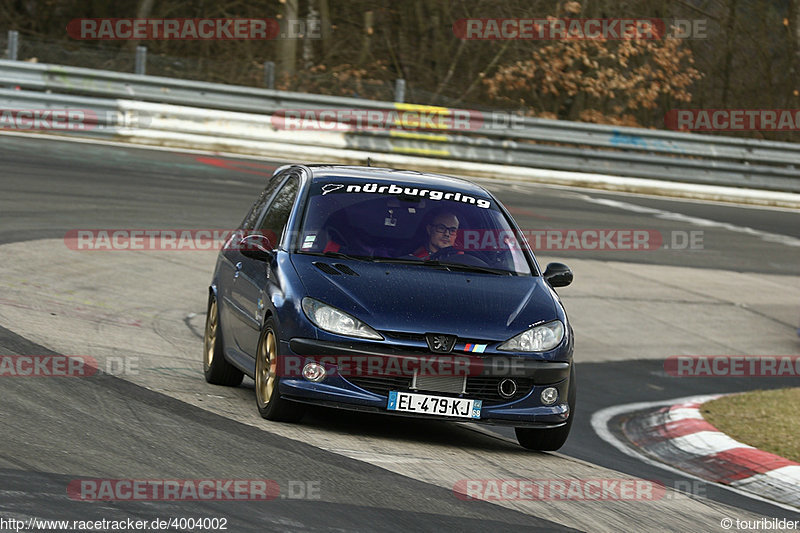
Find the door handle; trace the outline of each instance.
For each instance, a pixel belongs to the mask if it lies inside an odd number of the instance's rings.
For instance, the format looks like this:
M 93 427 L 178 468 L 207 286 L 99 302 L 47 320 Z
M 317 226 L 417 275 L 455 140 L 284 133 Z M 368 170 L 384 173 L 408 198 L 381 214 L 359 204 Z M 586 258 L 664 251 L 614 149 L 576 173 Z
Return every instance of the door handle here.
M 235 269 L 233 277 L 236 279 L 238 278 L 241 272 L 242 266 L 243 268 L 243 263 L 240 261 L 235 264 Z

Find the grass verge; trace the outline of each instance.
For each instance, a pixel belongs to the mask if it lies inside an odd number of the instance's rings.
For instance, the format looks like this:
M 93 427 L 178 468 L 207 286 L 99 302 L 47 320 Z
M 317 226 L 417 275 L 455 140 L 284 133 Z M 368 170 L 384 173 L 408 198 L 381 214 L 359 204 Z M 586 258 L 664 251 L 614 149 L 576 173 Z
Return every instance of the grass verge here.
M 727 396 L 706 403 L 701 407 L 702 413 L 706 420 L 720 430 L 736 440 L 800 463 L 800 388 L 790 388 L 765 391 L 761 390 Z

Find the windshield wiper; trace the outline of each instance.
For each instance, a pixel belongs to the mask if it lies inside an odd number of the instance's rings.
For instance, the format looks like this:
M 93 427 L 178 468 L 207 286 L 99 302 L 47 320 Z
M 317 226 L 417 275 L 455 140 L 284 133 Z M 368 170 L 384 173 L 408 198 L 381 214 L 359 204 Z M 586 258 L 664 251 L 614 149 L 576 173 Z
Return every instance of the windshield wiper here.
M 389 258 L 382 257 L 378 258 L 373 258 L 374 262 L 394 264 L 416 265 L 450 271 L 450 265 L 442 263 L 436 260 L 429 260 L 405 258 Z
M 459 271 L 468 272 L 484 273 L 496 275 L 514 275 L 510 271 L 488 267 L 447 262 L 442 262 L 438 260 L 424 260 L 420 258 L 392 258 L 384 257 L 354 256 L 338 252 L 329 251 L 327 252 L 301 252 L 302 254 L 316 256 L 348 259 L 357 261 L 383 263 L 396 264 L 417 265 L 451 271 L 455 270 Z
M 446 262 L 442 262 L 437 260 L 429 260 L 402 258 L 373 258 L 373 261 L 384 263 L 418 265 L 438 268 L 446 270 L 455 270 L 469 272 L 487 273 L 497 275 L 513 275 L 509 271 L 487 267 Z
M 372 259 L 376 262 L 396 264 L 423 264 L 426 262 L 421 259 L 401 258 L 377 257 Z
M 442 263 L 438 261 L 428 261 L 428 263 L 435 263 L 453 270 L 468 272 L 487 273 L 497 275 L 514 275 L 510 271 L 488 267 L 484 267 L 475 265 L 471 265 L 454 263 Z

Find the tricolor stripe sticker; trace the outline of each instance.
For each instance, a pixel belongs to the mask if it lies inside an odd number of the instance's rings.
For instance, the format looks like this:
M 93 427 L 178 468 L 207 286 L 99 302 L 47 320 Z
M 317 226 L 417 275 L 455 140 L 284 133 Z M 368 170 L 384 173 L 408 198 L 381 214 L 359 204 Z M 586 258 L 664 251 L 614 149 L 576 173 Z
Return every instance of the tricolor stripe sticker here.
M 486 344 L 466 344 L 464 348 L 465 353 L 466 352 L 483 353 L 485 350 L 487 346 Z

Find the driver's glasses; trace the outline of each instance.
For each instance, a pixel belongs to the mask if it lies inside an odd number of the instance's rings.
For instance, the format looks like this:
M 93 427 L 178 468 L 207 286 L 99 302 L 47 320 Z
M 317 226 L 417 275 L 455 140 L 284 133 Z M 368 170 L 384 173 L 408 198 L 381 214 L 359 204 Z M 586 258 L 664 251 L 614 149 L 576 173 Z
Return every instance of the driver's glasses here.
M 459 228 L 455 226 L 451 227 L 446 226 L 442 224 L 434 224 L 433 229 L 438 233 L 443 234 L 447 233 L 451 235 L 455 235 L 458 229 Z

